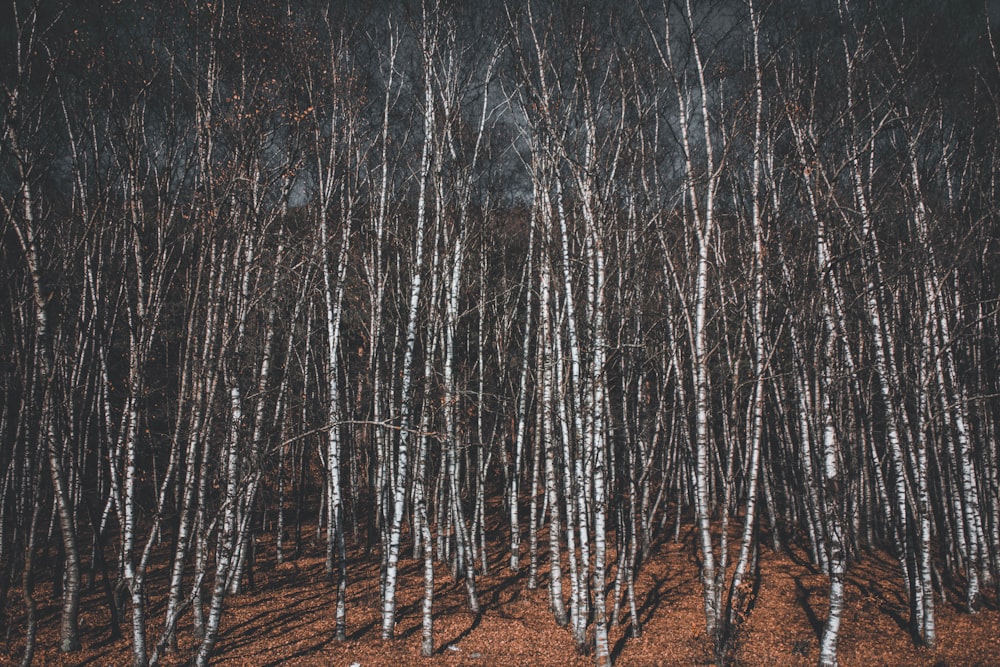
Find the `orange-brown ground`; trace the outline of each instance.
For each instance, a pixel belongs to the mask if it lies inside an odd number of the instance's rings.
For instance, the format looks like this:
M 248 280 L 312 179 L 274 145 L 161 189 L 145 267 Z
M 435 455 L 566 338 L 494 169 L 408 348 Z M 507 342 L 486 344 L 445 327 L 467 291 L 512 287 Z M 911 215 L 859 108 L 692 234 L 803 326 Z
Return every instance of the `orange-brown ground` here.
M 269 545 L 262 545 L 255 590 L 229 598 L 214 665 L 255 665 L 396 666 L 409 665 L 591 665 L 592 659 L 574 652 L 568 629 L 557 627 L 548 609 L 544 575 L 539 590 L 528 590 L 526 567 L 513 575 L 498 551 L 489 575 L 477 578 L 483 612 L 478 618 L 468 613 L 464 583 L 454 581 L 445 567 L 436 570 L 435 656 L 420 658 L 420 568 L 411 560 L 403 561 L 396 640 L 380 640 L 377 563 L 352 559 L 349 566 L 348 641 L 340 644 L 333 639 L 333 589 L 324 577 L 322 556 L 317 546 L 295 561 L 275 566 Z M 939 643 L 935 651 L 916 647 L 905 627 L 907 612 L 895 563 L 880 553 L 850 566 L 839 654 L 842 665 L 912 665 L 945 666 L 1000 665 L 1000 615 L 992 598 L 989 607 L 973 616 L 957 609 L 957 590 L 937 602 Z M 661 544 L 641 571 L 637 587 L 643 636 L 631 639 L 627 614 L 622 614 L 623 626 L 612 628 L 611 639 L 616 665 L 712 665 L 712 653 L 705 636 L 696 561 L 689 544 Z M 819 637 L 826 611 L 827 581 L 814 571 L 800 551 L 776 554 L 764 548 L 761 557 L 761 580 L 757 598 L 740 635 L 734 657 L 738 665 L 813 665 L 817 662 Z M 63 655 L 55 650 L 58 615 L 49 584 L 39 583 L 40 631 L 36 665 L 128 665 L 131 657 L 128 640 L 111 641 L 99 586 L 85 592 L 81 620 L 82 651 Z M 16 595 L 9 601 L 12 625 L 8 641 L 0 646 L 0 665 L 17 664 L 23 647 L 22 602 Z M 154 569 L 151 617 L 161 619 L 165 569 Z M 183 664 L 190 652 L 167 656 L 167 665 Z M 192 647 L 189 629 L 180 635 L 182 647 Z M 151 625 L 150 641 L 161 628 Z

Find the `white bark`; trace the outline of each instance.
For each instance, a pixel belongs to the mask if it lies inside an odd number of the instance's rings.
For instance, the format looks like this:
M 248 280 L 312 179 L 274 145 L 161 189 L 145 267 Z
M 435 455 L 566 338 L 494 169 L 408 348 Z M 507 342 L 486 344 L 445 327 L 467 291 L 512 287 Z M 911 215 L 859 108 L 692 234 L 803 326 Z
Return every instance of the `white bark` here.
M 407 485 L 409 440 L 412 416 L 411 389 L 413 359 L 415 354 L 418 310 L 421 292 L 428 181 L 430 177 L 431 149 L 434 137 L 434 100 L 431 71 L 432 61 L 437 48 L 437 37 L 431 16 L 434 11 L 424 0 L 423 9 L 423 25 L 420 38 L 421 51 L 423 59 L 423 139 L 419 174 L 419 190 L 408 310 L 402 376 L 399 440 L 392 497 L 392 515 L 382 598 L 382 637 L 387 640 L 394 635 L 397 575 L 401 533 Z

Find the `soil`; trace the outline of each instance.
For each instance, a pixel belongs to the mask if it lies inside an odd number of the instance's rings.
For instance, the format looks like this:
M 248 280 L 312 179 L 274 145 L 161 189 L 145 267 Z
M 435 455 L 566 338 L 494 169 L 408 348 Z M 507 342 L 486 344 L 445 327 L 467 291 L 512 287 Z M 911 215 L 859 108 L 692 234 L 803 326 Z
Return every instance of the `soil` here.
M 429 658 L 420 657 L 421 627 L 422 564 L 407 558 L 401 564 L 396 639 L 380 640 L 377 557 L 354 552 L 348 566 L 348 640 L 334 640 L 334 589 L 326 577 L 320 546 L 305 546 L 299 558 L 276 565 L 271 544 L 261 543 L 253 590 L 229 598 L 213 664 L 223 666 L 322 665 L 326 666 L 479 665 L 592 666 L 593 658 L 575 653 L 568 628 L 558 627 L 548 609 L 546 572 L 543 568 L 537 590 L 527 589 L 527 562 L 517 574 L 508 569 L 505 555 L 496 546 L 488 574 L 477 577 L 482 614 L 469 613 L 464 581 L 456 581 L 443 564 L 436 569 L 435 654 Z M 878 551 L 850 565 L 839 648 L 840 665 L 924 665 L 936 667 L 1000 665 L 1000 614 L 992 597 L 976 615 L 962 611 L 959 589 L 946 589 L 946 599 L 936 598 L 938 643 L 934 650 L 918 647 L 907 628 L 908 611 L 896 562 Z M 610 634 L 616 666 L 714 665 L 711 647 L 705 636 L 701 593 L 692 535 L 678 543 L 661 543 L 642 568 L 636 583 L 642 635 L 633 638 L 626 607 Z M 815 665 L 818 659 L 819 638 L 826 613 L 828 582 L 796 547 L 777 554 L 764 547 L 760 559 L 761 575 L 753 603 L 740 630 L 732 656 L 736 665 Z M 57 652 L 58 605 L 52 596 L 51 581 L 40 581 L 35 594 L 39 601 L 39 637 L 35 665 L 130 665 L 131 657 L 129 639 L 111 640 L 100 582 L 84 591 L 80 621 L 82 650 L 67 654 Z M 7 601 L 11 624 L 0 647 L 0 665 L 18 664 L 23 648 L 23 604 L 16 593 Z M 151 570 L 150 618 L 150 642 L 156 639 L 163 610 L 167 571 L 163 565 Z M 194 646 L 188 613 L 180 635 L 181 651 L 166 656 L 165 665 L 185 664 Z

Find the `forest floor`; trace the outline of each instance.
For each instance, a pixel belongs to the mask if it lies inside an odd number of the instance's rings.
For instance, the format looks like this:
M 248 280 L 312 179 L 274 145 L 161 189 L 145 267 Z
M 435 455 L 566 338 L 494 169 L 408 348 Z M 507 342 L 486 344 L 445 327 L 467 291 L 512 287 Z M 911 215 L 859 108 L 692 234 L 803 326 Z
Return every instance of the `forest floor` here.
M 214 664 L 222 666 L 322 665 L 326 666 L 481 665 L 581 666 L 594 664 L 592 658 L 575 653 L 568 629 L 557 626 L 548 610 L 545 569 L 536 590 L 527 590 L 527 562 L 516 575 L 507 568 L 505 555 L 495 550 L 489 574 L 476 578 L 482 614 L 469 614 L 464 581 L 455 581 L 444 566 L 436 569 L 435 656 L 420 658 L 422 576 L 418 563 L 408 558 L 401 561 L 396 640 L 380 640 L 377 556 L 365 560 L 358 551 L 348 564 L 347 642 L 334 641 L 334 589 L 325 576 L 321 547 L 305 545 L 300 557 L 276 566 L 271 543 L 260 546 L 253 590 L 228 598 Z M 936 667 L 1000 665 L 1000 615 L 994 598 L 975 616 L 961 611 L 959 590 L 948 590 L 948 600 L 937 599 L 938 646 L 933 650 L 917 647 L 905 626 L 908 613 L 896 563 L 886 554 L 874 553 L 849 567 L 839 653 L 841 665 L 924 665 Z M 642 568 L 636 586 L 642 635 L 632 638 L 625 604 L 621 626 L 611 628 L 611 643 L 616 666 L 713 665 L 711 649 L 706 637 L 693 535 L 689 532 L 680 544 L 661 543 Z M 735 665 L 815 665 L 827 602 L 828 580 L 811 567 L 805 554 L 794 547 L 779 554 L 762 547 L 758 594 L 732 653 Z M 84 592 L 80 622 L 82 650 L 65 655 L 56 651 L 59 609 L 52 597 L 51 581 L 39 581 L 36 592 L 39 603 L 39 637 L 35 665 L 130 665 L 129 639 L 111 640 L 106 607 L 100 584 Z M 7 607 L 11 624 L 0 639 L 0 665 L 18 664 L 23 648 L 23 605 L 19 595 L 13 593 Z M 150 618 L 162 619 L 167 574 L 164 564 L 151 570 Z M 194 644 L 188 626 L 179 634 L 182 651 L 166 657 L 165 665 L 184 665 Z M 161 628 L 150 626 L 151 643 Z

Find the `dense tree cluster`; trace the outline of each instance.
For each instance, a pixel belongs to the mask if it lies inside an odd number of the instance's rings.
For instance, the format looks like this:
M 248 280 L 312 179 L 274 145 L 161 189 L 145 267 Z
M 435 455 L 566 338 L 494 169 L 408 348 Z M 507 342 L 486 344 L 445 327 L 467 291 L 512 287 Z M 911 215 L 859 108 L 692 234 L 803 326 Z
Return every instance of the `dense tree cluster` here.
M 600 665 L 609 665 L 608 625 L 622 622 L 641 633 L 633 582 L 656 542 L 694 524 L 707 633 L 723 661 L 750 599 L 759 548 L 800 541 L 831 582 L 820 664 L 835 665 L 845 571 L 867 548 L 886 548 L 898 559 L 914 638 L 935 644 L 934 604 L 944 586 L 959 586 L 971 613 L 1000 581 L 1000 309 L 1000 52 L 994 14 L 977 3 L 752 0 L 556 3 L 519 0 L 488 9 L 446 0 L 424 0 L 360 11 L 350 3 L 5 1 L 0 26 L 0 257 L 0 615 L 27 618 L 26 665 L 35 647 L 38 559 L 52 559 L 61 609 L 61 649 L 77 649 L 79 595 L 85 573 L 103 582 L 111 628 L 130 633 L 136 665 L 156 664 L 189 625 L 200 640 L 194 662 L 209 662 L 228 595 L 252 584 L 258 535 L 273 532 L 277 562 L 297 556 L 304 521 L 316 519 L 325 543 L 339 638 L 349 629 L 347 545 L 381 559 L 382 636 L 394 636 L 399 562 L 417 558 L 424 571 L 423 651 L 433 652 L 433 580 L 443 569 L 465 580 L 471 610 L 478 611 L 476 576 L 492 567 L 527 568 L 529 587 L 546 586 L 553 615 Z M 169 552 L 169 591 L 162 615 L 150 616 L 148 573 L 155 548 Z M 485 528 L 506 525 L 502 544 Z

